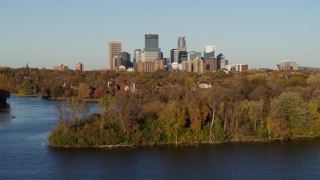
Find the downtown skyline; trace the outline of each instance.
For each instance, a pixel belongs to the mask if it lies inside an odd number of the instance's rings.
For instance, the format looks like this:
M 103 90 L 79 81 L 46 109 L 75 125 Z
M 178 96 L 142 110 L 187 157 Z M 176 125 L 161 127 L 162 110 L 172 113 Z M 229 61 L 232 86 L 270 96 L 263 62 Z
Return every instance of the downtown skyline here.
M 319 1 L 291 1 L 287 0 L 279 1 L 258 2 L 251 0 L 245 0 L 240 2 L 233 0 L 222 2 L 201 0 L 196 2 L 166 1 L 140 1 L 136 2 L 126 1 L 119 2 L 115 1 L 104 2 L 98 1 L 65 1 L 43 2 L 38 0 L 22 1 L 17 1 L 0 1 L 0 19 L 2 23 L 0 50 L 0 66 L 23 67 L 28 62 L 30 67 L 50 68 L 58 64 L 64 64 L 72 67 L 79 61 L 84 64 L 86 70 L 101 69 L 108 67 L 108 56 L 107 43 L 113 41 L 118 41 L 122 43 L 122 51 L 129 52 L 132 56 L 135 49 L 144 48 L 144 35 L 150 33 L 159 35 L 159 46 L 166 57 L 170 57 L 170 50 L 177 47 L 177 37 L 186 37 L 188 51 L 198 51 L 203 52 L 204 45 L 213 44 L 217 46 L 216 53 L 223 53 L 231 62 L 247 62 L 251 68 L 259 67 L 276 68 L 276 64 L 283 59 L 287 59 L 298 62 L 298 65 L 320 67 L 319 43 L 320 37 L 320 24 L 318 18 L 320 14 L 317 9 L 320 5 Z

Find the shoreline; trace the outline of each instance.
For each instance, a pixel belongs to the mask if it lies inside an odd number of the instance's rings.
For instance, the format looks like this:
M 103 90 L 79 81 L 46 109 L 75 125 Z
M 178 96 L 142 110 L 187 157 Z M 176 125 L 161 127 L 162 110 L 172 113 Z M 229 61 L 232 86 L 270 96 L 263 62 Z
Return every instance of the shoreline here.
M 63 149 L 119 149 L 126 148 L 147 147 L 154 147 L 169 146 L 173 145 L 182 147 L 183 146 L 190 146 L 205 145 L 226 144 L 239 144 L 243 143 L 250 144 L 267 143 L 284 142 L 289 142 L 303 140 L 313 140 L 320 139 L 320 136 L 300 136 L 298 137 L 293 137 L 284 139 L 282 138 L 265 139 L 247 140 L 240 140 L 242 141 L 234 140 L 222 141 L 204 142 L 184 143 L 156 143 L 140 144 L 136 145 L 132 144 L 116 144 L 104 145 L 89 147 L 69 146 L 59 146 L 47 144 L 48 148 Z
M 11 96 L 20 97 L 35 98 L 48 100 L 55 101 L 66 101 L 69 99 L 67 98 L 44 98 L 40 96 L 36 95 L 23 95 L 15 94 L 11 94 Z M 98 103 L 99 101 L 99 99 L 88 98 L 86 99 L 81 99 L 85 102 L 87 102 Z M 76 96 L 71 96 L 74 97 Z

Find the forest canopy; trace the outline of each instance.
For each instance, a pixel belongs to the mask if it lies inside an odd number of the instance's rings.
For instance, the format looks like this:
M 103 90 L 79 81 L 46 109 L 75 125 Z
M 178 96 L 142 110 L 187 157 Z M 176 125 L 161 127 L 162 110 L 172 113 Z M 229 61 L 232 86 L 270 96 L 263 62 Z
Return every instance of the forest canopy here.
M 184 143 L 205 143 L 229 141 L 257 141 L 280 140 L 301 137 L 318 137 L 320 133 L 320 118 L 319 113 L 320 91 L 320 72 L 312 71 L 271 71 L 267 72 L 255 71 L 228 74 L 222 71 L 208 72 L 201 74 L 194 73 L 157 71 L 152 73 L 143 73 L 100 71 L 56 71 L 41 69 L 22 69 L 0 68 L 0 87 L 18 95 L 31 95 L 40 97 L 65 99 L 80 107 L 84 100 L 93 99 L 99 103 L 100 114 L 76 116 L 72 119 L 61 118 L 48 138 L 50 145 L 64 147 L 95 147 L 112 144 L 132 144 L 136 145 L 151 144 Z

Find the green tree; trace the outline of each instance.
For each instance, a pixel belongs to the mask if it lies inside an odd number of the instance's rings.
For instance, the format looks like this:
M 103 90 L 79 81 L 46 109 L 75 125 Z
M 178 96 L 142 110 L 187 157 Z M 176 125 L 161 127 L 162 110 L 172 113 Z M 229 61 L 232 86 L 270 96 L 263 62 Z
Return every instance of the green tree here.
M 290 130 L 292 136 L 297 136 L 302 135 L 304 134 L 306 130 L 307 118 L 307 106 L 305 102 L 303 101 L 298 93 L 290 92 L 284 92 L 278 97 L 272 100 L 271 105 L 271 112 L 274 112 L 273 117 L 282 119 Z

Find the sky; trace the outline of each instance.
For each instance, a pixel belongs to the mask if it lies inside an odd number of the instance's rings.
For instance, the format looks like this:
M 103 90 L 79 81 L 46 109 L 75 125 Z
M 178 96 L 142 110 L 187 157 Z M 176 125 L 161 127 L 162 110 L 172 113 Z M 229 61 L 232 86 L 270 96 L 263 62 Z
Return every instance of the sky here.
M 24 67 L 28 63 L 29 67 L 40 68 L 52 68 L 56 65 L 63 64 L 73 68 L 77 62 L 83 63 L 86 70 L 105 69 L 108 65 L 108 58 L 107 43 L 113 41 L 122 42 L 122 49 L 133 56 L 134 49 L 144 49 L 144 35 L 150 33 L 159 34 L 159 45 L 163 52 L 165 57 L 170 57 L 170 50 L 177 47 L 177 41 L 180 36 L 186 37 L 188 52 L 193 50 L 203 52 L 205 45 L 215 45 L 217 54 L 223 53 L 230 63 L 248 63 L 249 68 L 261 67 L 270 68 L 276 68 L 276 64 L 285 59 L 297 62 L 299 66 L 320 67 L 320 0 L 270 0 L 266 1 L 252 0 L 156 0 L 9 0 L 0 0 L 0 66 L 17 67 Z

